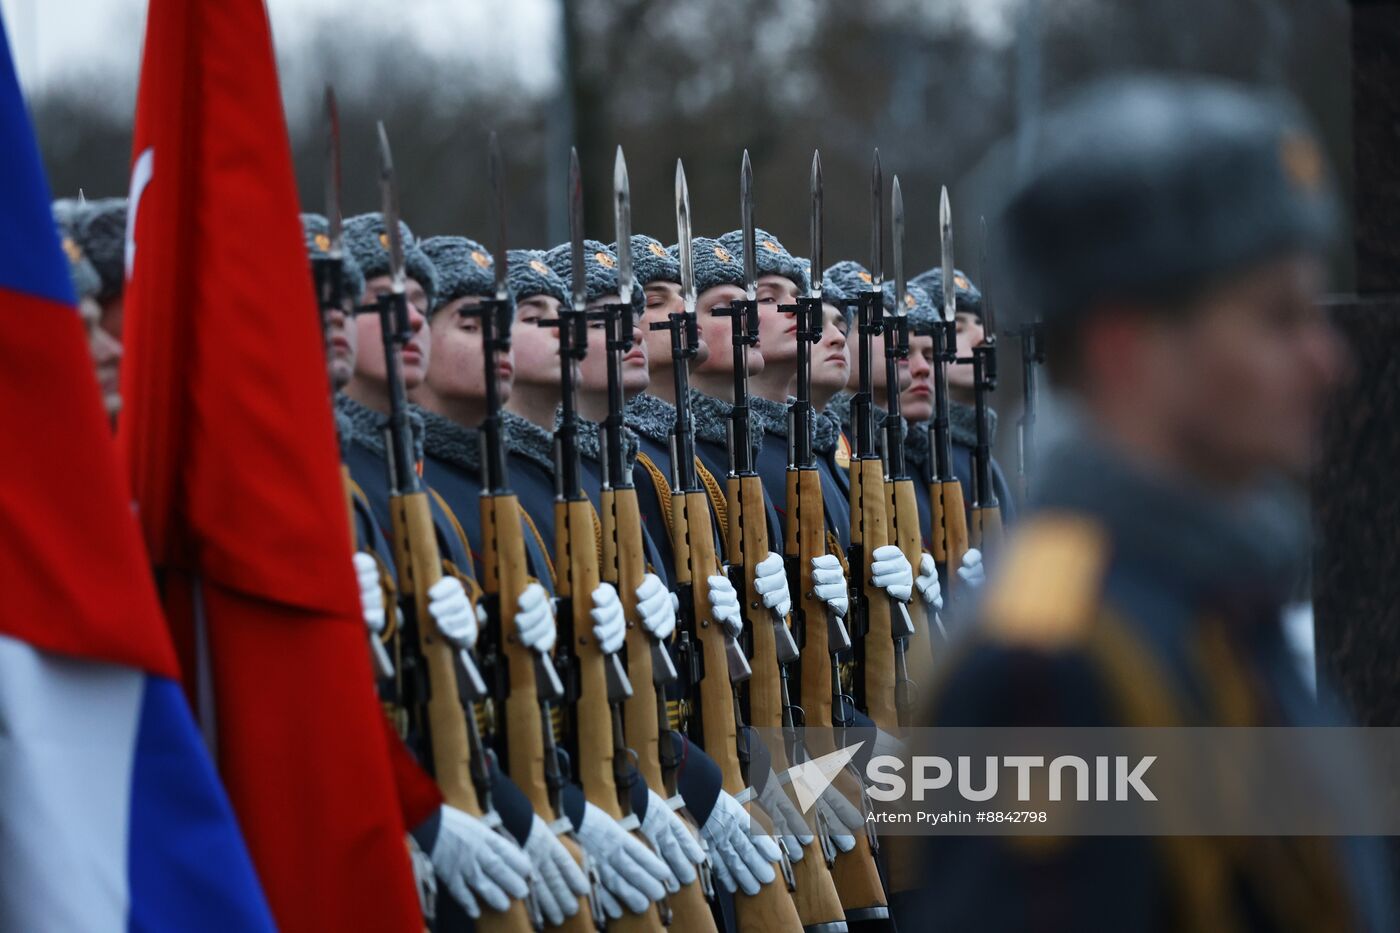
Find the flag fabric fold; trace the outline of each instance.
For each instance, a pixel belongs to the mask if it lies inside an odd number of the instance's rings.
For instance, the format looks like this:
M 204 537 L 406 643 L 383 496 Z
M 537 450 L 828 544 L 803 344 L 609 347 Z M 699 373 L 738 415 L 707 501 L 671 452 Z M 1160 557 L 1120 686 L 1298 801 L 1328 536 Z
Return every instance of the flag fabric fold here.
M 0 148 L 0 399 L 9 439 L 0 464 L 0 584 L 7 601 L 0 618 L 0 930 L 108 931 L 271 931 L 273 922 L 233 815 L 177 682 L 178 669 L 121 473 L 50 209 L 48 190 L 0 21 L 0 126 L 7 144 Z
M 268 23 L 263 0 L 150 0 L 134 135 L 122 412 L 119 437 L 149 554 L 161 581 L 161 595 L 192 697 L 277 923 L 284 930 L 412 930 L 422 925 L 398 808 L 392 753 L 374 690 L 354 575 L 322 345 Z

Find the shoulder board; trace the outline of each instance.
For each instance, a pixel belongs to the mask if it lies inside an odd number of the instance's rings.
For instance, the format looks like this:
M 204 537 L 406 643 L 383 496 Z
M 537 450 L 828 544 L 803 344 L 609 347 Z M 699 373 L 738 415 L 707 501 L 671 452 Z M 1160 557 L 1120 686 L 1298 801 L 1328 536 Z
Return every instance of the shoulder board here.
M 1022 524 L 1008 540 L 998 572 L 990 584 L 982 608 L 983 630 L 991 639 L 1026 647 L 1056 649 L 1081 641 L 1087 635 L 1098 613 L 1109 554 L 1108 536 L 1099 525 L 1079 515 L 1045 513 Z

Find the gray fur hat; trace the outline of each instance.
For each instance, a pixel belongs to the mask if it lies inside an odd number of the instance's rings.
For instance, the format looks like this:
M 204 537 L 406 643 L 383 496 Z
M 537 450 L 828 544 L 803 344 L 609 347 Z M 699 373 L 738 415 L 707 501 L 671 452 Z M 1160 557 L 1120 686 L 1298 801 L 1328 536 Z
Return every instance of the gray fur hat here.
M 352 254 L 366 280 L 389 274 L 388 239 L 382 213 L 372 212 L 352 217 L 344 221 L 344 236 L 347 251 Z M 433 308 L 438 287 L 438 279 L 435 267 L 406 223 L 400 220 L 399 224 L 405 256 L 405 274 L 419 283 L 428 294 L 429 306 Z
M 634 274 L 642 287 L 657 281 L 663 281 L 681 284 L 679 261 L 660 241 L 642 234 L 634 234 L 631 238 L 632 261 Z M 612 247 L 616 253 L 618 244 L 614 243 Z
M 601 297 L 620 294 L 617 254 L 607 245 L 598 240 L 583 240 L 584 266 L 586 281 L 585 301 L 592 302 Z M 545 254 L 544 262 L 551 267 L 566 284 L 566 290 L 572 291 L 572 244 L 565 243 L 555 247 Z M 639 318 L 645 311 L 645 295 L 634 274 L 631 297 L 634 316 Z
M 934 326 L 941 318 L 941 307 L 934 302 L 927 288 L 910 281 L 906 286 L 905 303 L 905 313 L 909 319 L 909 329 L 911 334 L 927 336 L 932 334 Z M 885 283 L 885 296 L 887 309 L 893 302 L 893 283 Z
M 60 198 L 53 201 L 51 205 L 52 216 L 60 232 L 60 236 L 71 236 L 76 228 L 76 223 L 81 210 L 85 209 L 85 204 L 74 198 Z
M 982 314 L 982 296 L 980 291 L 965 273 L 960 270 L 954 269 L 955 305 L 957 311 L 975 314 L 980 318 Z M 940 316 L 942 312 L 944 298 L 943 287 L 943 271 L 941 267 L 936 267 L 911 279 L 911 285 L 919 285 L 928 292 Z
M 300 216 L 309 258 L 313 266 L 319 262 L 329 260 L 330 238 L 330 223 L 323 215 L 312 213 L 305 213 Z M 353 255 L 347 250 L 342 253 L 341 269 L 342 287 L 353 302 L 357 304 L 364 291 L 365 279 Z
M 77 209 L 71 221 L 73 237 L 93 266 L 101 280 L 100 290 L 95 297 L 100 301 L 106 301 L 123 294 L 125 278 L 125 248 L 127 217 L 127 200 L 124 196 L 90 201 Z
M 871 291 L 873 280 L 871 274 L 861 263 L 853 260 L 845 260 L 836 263 L 827 268 L 823 275 L 824 292 L 829 291 L 839 294 L 847 303 L 847 316 L 854 315 L 854 304 L 861 292 Z
M 692 240 L 695 286 L 697 296 L 711 288 L 730 284 L 742 288 L 746 286 L 741 255 L 732 252 L 717 240 L 704 237 L 696 237 Z M 672 256 L 678 256 L 678 246 L 671 246 Z
M 799 296 L 806 295 L 809 290 L 809 278 L 806 264 L 791 254 L 775 236 L 760 228 L 755 228 L 755 263 L 758 276 L 773 275 L 784 277 L 795 283 Z M 741 267 L 743 262 L 743 239 L 742 230 L 733 230 L 717 239 L 727 250 L 738 257 Z
M 562 305 L 570 302 L 569 288 L 566 282 L 545 260 L 546 252 L 539 250 L 518 249 L 508 251 L 508 283 L 516 302 L 540 295 L 556 298 Z
M 492 298 L 495 294 L 493 257 L 483 245 L 466 237 L 456 236 L 438 236 L 420 242 L 419 246 L 437 272 L 437 286 L 431 306 L 433 312 L 452 302 L 465 297 Z
M 62 244 L 68 263 L 70 276 L 76 297 L 80 300 L 86 298 L 96 298 L 101 289 L 101 280 L 96 270 L 75 240 L 60 228 Z
M 1035 169 L 1011 188 L 997 229 L 1005 259 L 1007 285 L 1016 292 L 1006 305 L 1050 319 L 1069 320 L 1103 302 L 1174 303 L 1245 267 L 1294 250 L 1321 251 L 1330 245 L 1337 230 L 1338 206 L 1328 163 L 1317 138 L 1295 106 L 1280 96 L 1216 80 L 1137 75 L 1097 81 L 1045 117 Z

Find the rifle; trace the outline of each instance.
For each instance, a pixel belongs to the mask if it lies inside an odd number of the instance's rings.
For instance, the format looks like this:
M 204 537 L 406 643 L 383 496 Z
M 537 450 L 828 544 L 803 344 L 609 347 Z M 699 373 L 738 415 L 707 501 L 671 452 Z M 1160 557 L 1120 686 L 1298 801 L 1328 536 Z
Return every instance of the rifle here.
M 918 568 L 922 555 L 921 531 L 913 484 L 905 459 L 904 434 L 905 427 L 901 412 L 898 363 L 909 356 L 909 332 L 906 308 L 908 295 L 903 252 L 905 214 L 899 177 L 892 178 L 892 209 L 894 285 L 894 314 L 883 317 L 886 367 L 887 411 L 884 424 L 887 506 L 891 541 L 898 546 L 912 568 Z M 901 602 L 894 604 L 896 612 L 891 621 L 896 663 L 895 704 L 901 723 L 908 725 L 915 701 L 908 665 L 908 651 L 913 645 L 924 649 L 915 658 L 927 657 L 928 616 L 916 589 L 908 606 Z
M 877 726 L 892 731 L 900 725 L 896 694 L 898 656 L 893 599 L 873 583 L 869 557 L 878 548 L 890 543 L 883 461 L 875 447 L 871 337 L 883 332 L 884 307 L 882 285 L 882 177 L 877 149 L 872 166 L 872 248 L 871 289 L 860 293 L 858 304 L 858 344 L 859 388 L 852 401 L 852 420 L 857 439 L 850 469 L 851 538 L 848 563 L 852 577 L 851 628 L 857 669 L 856 698 Z M 897 372 L 895 382 L 888 387 L 887 395 L 898 396 Z
M 765 498 L 761 479 L 755 469 L 747 365 L 748 349 L 758 343 L 758 318 L 756 254 L 751 161 L 745 149 L 741 165 L 741 221 L 746 298 L 714 313 L 731 318 L 734 394 L 728 429 L 729 474 L 726 478 L 728 514 L 727 556 L 734 587 L 739 591 L 752 646 L 751 662 L 754 674 L 749 683 L 749 723 L 756 728 L 782 728 L 791 738 L 801 712 L 791 703 L 788 668 L 798 660 L 798 647 L 786 619 L 753 598 L 757 565 L 768 556 L 769 547 Z M 803 858 L 792 863 L 795 885 L 793 899 L 805 929 L 833 931 L 846 929 L 840 900 L 815 836 Z M 783 775 L 789 767 L 784 746 L 770 747 L 773 773 Z
M 325 204 L 329 228 L 327 258 L 312 264 L 314 283 L 318 299 L 318 312 L 326 357 L 329 362 L 330 350 L 328 327 L 331 310 L 345 311 L 343 270 L 344 264 L 342 218 L 340 207 L 340 189 L 341 169 L 339 145 L 339 119 L 336 98 L 332 87 L 327 85 L 324 98 L 327 127 Z M 394 677 L 394 666 L 384 645 L 373 632 L 368 638 L 375 675 L 380 679 Z M 341 470 L 352 545 L 359 538 L 349 468 L 342 463 Z M 332 398 L 335 390 L 333 383 L 330 387 Z
M 818 743 L 817 755 L 833 752 L 836 744 L 825 739 L 825 729 L 850 725 L 849 700 L 840 681 L 838 656 L 852 647 L 844 622 L 814 593 L 812 559 L 827 552 L 824 498 L 812 445 L 811 347 L 820 341 L 823 328 L 822 268 L 822 173 L 819 153 L 814 152 L 810 178 L 811 212 L 810 222 L 812 274 L 810 294 L 779 310 L 795 314 L 797 325 L 796 398 L 788 412 L 789 463 L 786 475 L 786 522 L 784 532 L 784 550 L 793 602 L 792 625 L 803 651 L 800 682 L 803 722 L 815 728 L 806 744 Z M 823 854 L 848 922 L 887 918 L 888 905 L 869 840 L 865 832 L 853 832 L 857 848 L 844 854 L 837 851 L 822 834 Z M 859 784 L 846 772 L 837 778 L 838 789 L 850 795 L 859 795 Z
M 720 767 L 725 791 L 740 796 L 745 788 L 737 741 L 738 711 L 734 691 L 752 675 L 749 664 L 733 638 L 711 618 L 707 579 L 719 571 L 708 495 L 700 481 L 695 459 L 694 426 L 689 400 L 688 360 L 697 355 L 698 333 L 688 190 L 682 163 L 678 160 L 676 178 L 676 211 L 684 312 L 670 314 L 667 323 L 652 323 L 653 330 L 670 330 L 677 415 L 671 439 L 672 488 L 671 525 L 677 587 L 682 593 L 682 625 L 679 640 L 692 682 L 700 684 L 698 709 L 683 704 L 684 728 L 699 736 L 703 747 Z M 738 929 L 743 933 L 769 933 L 779 930 L 797 930 L 802 923 L 780 874 L 753 896 L 735 893 Z M 698 642 L 698 653 L 688 646 Z
M 955 296 L 952 221 L 947 189 L 943 186 L 940 197 L 940 227 L 943 280 L 943 319 L 934 329 L 933 377 L 935 393 L 935 414 L 929 426 L 930 448 L 933 452 L 933 472 L 930 491 L 933 557 L 942 569 L 944 593 L 951 594 L 963 556 L 969 547 L 967 522 L 961 485 L 952 469 L 952 461 L 947 367 L 957 361 Z
M 605 654 L 591 632 L 591 594 L 600 586 L 599 551 L 595 541 L 594 509 L 582 486 L 577 438 L 580 429 L 574 368 L 587 352 L 586 274 L 584 269 L 581 173 L 576 150 L 571 153 L 569 186 L 570 226 L 572 250 L 572 306 L 538 325 L 558 327 L 561 381 L 562 420 L 556 438 L 555 566 L 557 594 L 567 609 L 560 614 L 565 641 L 576 645 L 575 664 L 579 698 L 572 707 L 581 781 L 586 799 L 631 830 L 638 828 L 630 804 L 630 788 L 636 778 L 623 737 L 622 706 L 634 691 L 617 653 Z M 656 905 L 649 905 L 641 915 L 625 911 L 621 919 L 607 923 L 609 930 L 657 930 L 661 923 Z
M 997 387 L 997 359 L 994 309 L 986 285 L 986 225 L 984 217 L 981 222 L 981 267 L 984 271 L 983 311 L 984 339 L 972 352 L 976 417 L 976 442 L 972 459 L 974 476 L 970 536 L 970 544 L 985 551 L 996 550 L 1003 536 L 1001 513 L 992 479 L 988 394 Z
M 634 689 L 624 708 L 625 739 L 648 786 L 676 801 L 675 768 L 679 763 L 675 755 L 663 756 L 659 737 L 669 730 L 665 689 L 679 677 L 665 644 L 651 635 L 639 621 L 636 591 L 647 571 L 637 493 L 624 454 L 624 389 L 622 379 L 622 357 L 633 345 L 630 188 L 624 156 L 619 145 L 614 166 L 614 208 L 616 241 L 618 245 L 619 303 L 606 305 L 589 316 L 605 321 L 608 383 L 608 413 L 601 426 L 602 484 L 600 492 L 601 550 L 601 578 L 617 587 L 629 623 L 626 643 L 627 671 Z M 681 930 L 702 933 L 717 930 L 699 877 L 668 898 L 672 918 L 662 919 Z
M 429 499 L 418 472 L 401 365 L 402 349 L 411 337 L 405 291 L 404 256 L 391 151 L 383 123 L 378 125 L 381 170 L 380 181 L 391 273 L 392 289 L 378 300 L 376 308 L 382 329 L 390 409 L 385 435 L 392 540 L 401 597 L 409 602 L 404 614 L 416 632 L 416 645 L 410 637 L 404 661 L 405 679 L 419 686 L 407 697 L 417 708 L 411 712 L 426 735 L 432 771 L 447 804 L 477 817 L 497 831 L 504 831 L 491 803 L 490 751 L 483 748 L 475 716 L 462 707 L 486 698 L 487 690 L 470 652 L 446 640 L 428 609 L 427 591 L 442 577 L 442 565 Z M 532 927 L 526 903 L 516 900 L 504 914 L 484 910 L 478 925 L 483 929 L 524 933 Z
M 564 699 L 564 691 L 550 655 L 527 649 L 509 623 L 527 584 L 527 563 L 519 502 L 509 486 L 501 413 L 503 406 L 496 378 L 499 353 L 509 350 L 512 303 L 507 285 L 508 265 L 506 246 L 504 187 L 497 136 L 492 132 L 489 145 L 489 171 L 496 209 L 497 233 L 494 251 L 495 295 L 474 307 L 464 307 L 460 313 L 480 317 L 487 411 L 481 430 L 483 483 L 480 505 L 484 601 L 505 663 L 504 702 L 508 772 L 539 813 L 550 813 L 556 834 L 566 825 L 559 796 L 567 778 L 567 762 L 554 742 L 552 707 Z M 587 901 L 557 929 L 574 933 L 592 933 L 595 929 Z M 576 861 L 585 862 L 581 851 L 567 836 L 562 840 Z

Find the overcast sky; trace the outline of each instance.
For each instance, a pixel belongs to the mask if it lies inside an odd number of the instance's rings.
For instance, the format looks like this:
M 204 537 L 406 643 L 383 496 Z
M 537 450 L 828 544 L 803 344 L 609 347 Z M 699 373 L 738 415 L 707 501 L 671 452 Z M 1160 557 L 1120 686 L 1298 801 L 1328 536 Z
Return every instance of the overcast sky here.
M 518 78 L 533 90 L 553 76 L 522 64 L 551 50 L 557 33 L 555 0 L 267 0 L 278 49 L 288 50 L 336 18 L 351 17 L 366 24 L 381 21 L 406 27 L 421 50 L 438 57 L 467 50 L 477 60 L 499 59 L 504 66 L 514 63 Z M 101 71 L 135 87 L 147 0 L 0 0 L 0 6 L 23 85 L 31 93 L 49 82 Z

